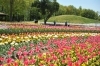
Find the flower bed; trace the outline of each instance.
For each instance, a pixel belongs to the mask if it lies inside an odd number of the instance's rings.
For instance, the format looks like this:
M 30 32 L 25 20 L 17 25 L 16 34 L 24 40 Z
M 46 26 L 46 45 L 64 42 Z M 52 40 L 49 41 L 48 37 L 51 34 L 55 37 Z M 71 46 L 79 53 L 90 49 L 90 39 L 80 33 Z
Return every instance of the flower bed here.
M 7 37 L 9 36 L 10 38 L 14 37 L 16 37 L 12 39 L 10 43 L 1 45 L 0 44 L 0 49 L 2 46 L 9 45 L 7 46 L 11 49 L 6 50 L 6 56 L 5 54 L 0 56 L 0 65 L 9 66 L 67 66 L 65 65 L 70 66 L 99 66 L 100 64 L 100 34 L 98 33 L 47 33 L 49 34 L 43 33 L 37 33 L 39 34 L 31 33 L 25 34 L 27 33 L 23 34 L 16 35 L 18 34 L 8 35 L 2 35 L 0 36 L 4 36 L 2 40 L 0 41 L 6 40 L 4 39 L 5 37 L 7 41 L 8 39 Z M 16 42 L 20 39 L 21 42 Z M 11 44 L 11 43 L 15 41 L 15 43 L 13 44 Z M 23 39 L 20 38 L 23 37 Z M 18 43 L 17 45 L 15 44 Z M 6 49 L 5 47 L 4 49 Z
M 97 33 L 98 32 L 99 34 L 100 31 L 100 27 L 91 27 L 93 28 L 87 27 L 83 27 L 79 26 L 81 27 L 77 26 L 79 27 L 75 26 L 68 26 L 70 27 L 66 26 L 54 26 L 44 25 L 30 24 L 19 23 L 15 23 L 11 24 L 13 23 L 9 24 L 11 23 L 6 23 L 7 28 L 5 29 L 0 29 L 0 34 L 5 34 L 3 33 L 7 34 L 11 34 L 15 33 L 13 34 L 17 33 L 15 34 L 24 33 L 30 32 L 28 33 L 37 32 L 88 32 Z

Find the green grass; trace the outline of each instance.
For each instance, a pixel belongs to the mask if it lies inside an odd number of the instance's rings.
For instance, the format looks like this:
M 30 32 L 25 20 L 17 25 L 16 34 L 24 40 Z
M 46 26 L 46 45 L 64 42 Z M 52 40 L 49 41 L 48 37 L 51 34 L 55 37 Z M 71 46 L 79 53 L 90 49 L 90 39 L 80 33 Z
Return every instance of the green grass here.
M 65 21 L 72 23 L 100 23 L 100 21 L 87 18 L 79 16 L 71 15 L 61 15 L 59 16 L 54 16 L 49 19 L 48 22 L 54 22 L 52 21 L 61 22 L 67 22 Z M 44 20 L 39 20 L 42 21 Z

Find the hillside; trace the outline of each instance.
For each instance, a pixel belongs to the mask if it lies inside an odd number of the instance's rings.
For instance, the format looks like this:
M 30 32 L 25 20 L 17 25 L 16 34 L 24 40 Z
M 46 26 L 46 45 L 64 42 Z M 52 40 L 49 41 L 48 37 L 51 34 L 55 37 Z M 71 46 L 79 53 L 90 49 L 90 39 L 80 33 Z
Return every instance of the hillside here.
M 61 22 L 67 22 L 65 21 L 72 23 L 100 23 L 100 21 L 87 18 L 79 16 L 71 15 L 61 15 L 59 16 L 54 16 L 49 19 L 48 22 L 54 22 L 52 21 Z M 42 21 L 44 20 L 39 20 Z

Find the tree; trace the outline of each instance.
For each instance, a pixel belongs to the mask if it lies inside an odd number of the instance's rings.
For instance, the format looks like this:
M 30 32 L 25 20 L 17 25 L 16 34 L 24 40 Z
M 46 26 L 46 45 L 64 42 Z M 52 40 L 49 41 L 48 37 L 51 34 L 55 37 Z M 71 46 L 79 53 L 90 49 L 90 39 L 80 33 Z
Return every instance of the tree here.
M 40 0 L 35 0 L 33 4 L 32 3 L 32 7 L 36 7 L 39 8 L 40 11 L 43 16 L 44 22 L 45 25 L 47 21 L 55 12 L 57 12 L 59 9 L 59 3 L 56 2 L 56 0 L 51 0 L 53 1 L 49 0 L 44 0 L 38 1 Z
M 71 15 L 77 15 L 77 9 L 72 5 L 70 5 L 66 7 L 66 14 Z
M 79 15 L 81 16 L 82 11 L 82 7 L 80 5 L 78 9 L 79 11 Z
M 16 21 L 24 20 L 24 15 L 26 14 L 25 11 L 29 9 L 26 8 L 26 4 L 25 0 L 15 0 L 14 3 L 13 9 L 14 7 L 13 12 L 13 16 L 14 16 L 13 20 L 15 21 L 18 20 Z
M 100 16 L 99 14 L 98 19 L 100 22 Z
M 7 14 L 10 18 L 11 16 L 9 15 L 13 15 L 16 19 L 18 15 L 20 16 L 24 16 L 24 19 L 27 20 L 29 19 L 29 15 L 30 11 L 31 7 L 30 9 L 32 2 L 33 4 L 34 0 L 0 0 L 0 5 L 1 11 Z M 13 16 L 12 19 L 7 19 L 10 20 L 14 20 Z M 2 7 L 3 7 L 3 11 L 2 11 Z M 14 4 L 9 4 L 12 3 Z M 11 5 L 11 9 L 10 7 Z
M 90 18 L 91 19 L 95 19 L 96 17 L 96 12 L 90 9 L 83 9 L 81 15 L 83 17 Z
M 40 17 L 40 13 L 38 9 L 39 8 L 33 7 L 32 7 L 30 11 L 30 20 L 34 21 L 32 20 L 36 19 L 35 20 L 42 18 Z
M 66 13 L 66 6 L 61 5 L 60 4 L 59 9 L 56 13 L 56 15 L 65 15 Z

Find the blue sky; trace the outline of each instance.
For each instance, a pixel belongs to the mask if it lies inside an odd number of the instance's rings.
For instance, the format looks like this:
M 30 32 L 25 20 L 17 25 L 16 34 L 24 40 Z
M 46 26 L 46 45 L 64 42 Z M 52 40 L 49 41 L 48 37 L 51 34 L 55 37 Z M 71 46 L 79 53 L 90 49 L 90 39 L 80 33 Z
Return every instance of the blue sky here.
M 80 6 L 82 6 L 82 8 L 91 9 L 95 11 L 99 11 L 100 13 L 100 0 L 57 0 L 57 2 L 58 2 L 62 5 L 69 6 L 67 5 L 72 5 L 76 7 L 77 8 Z

